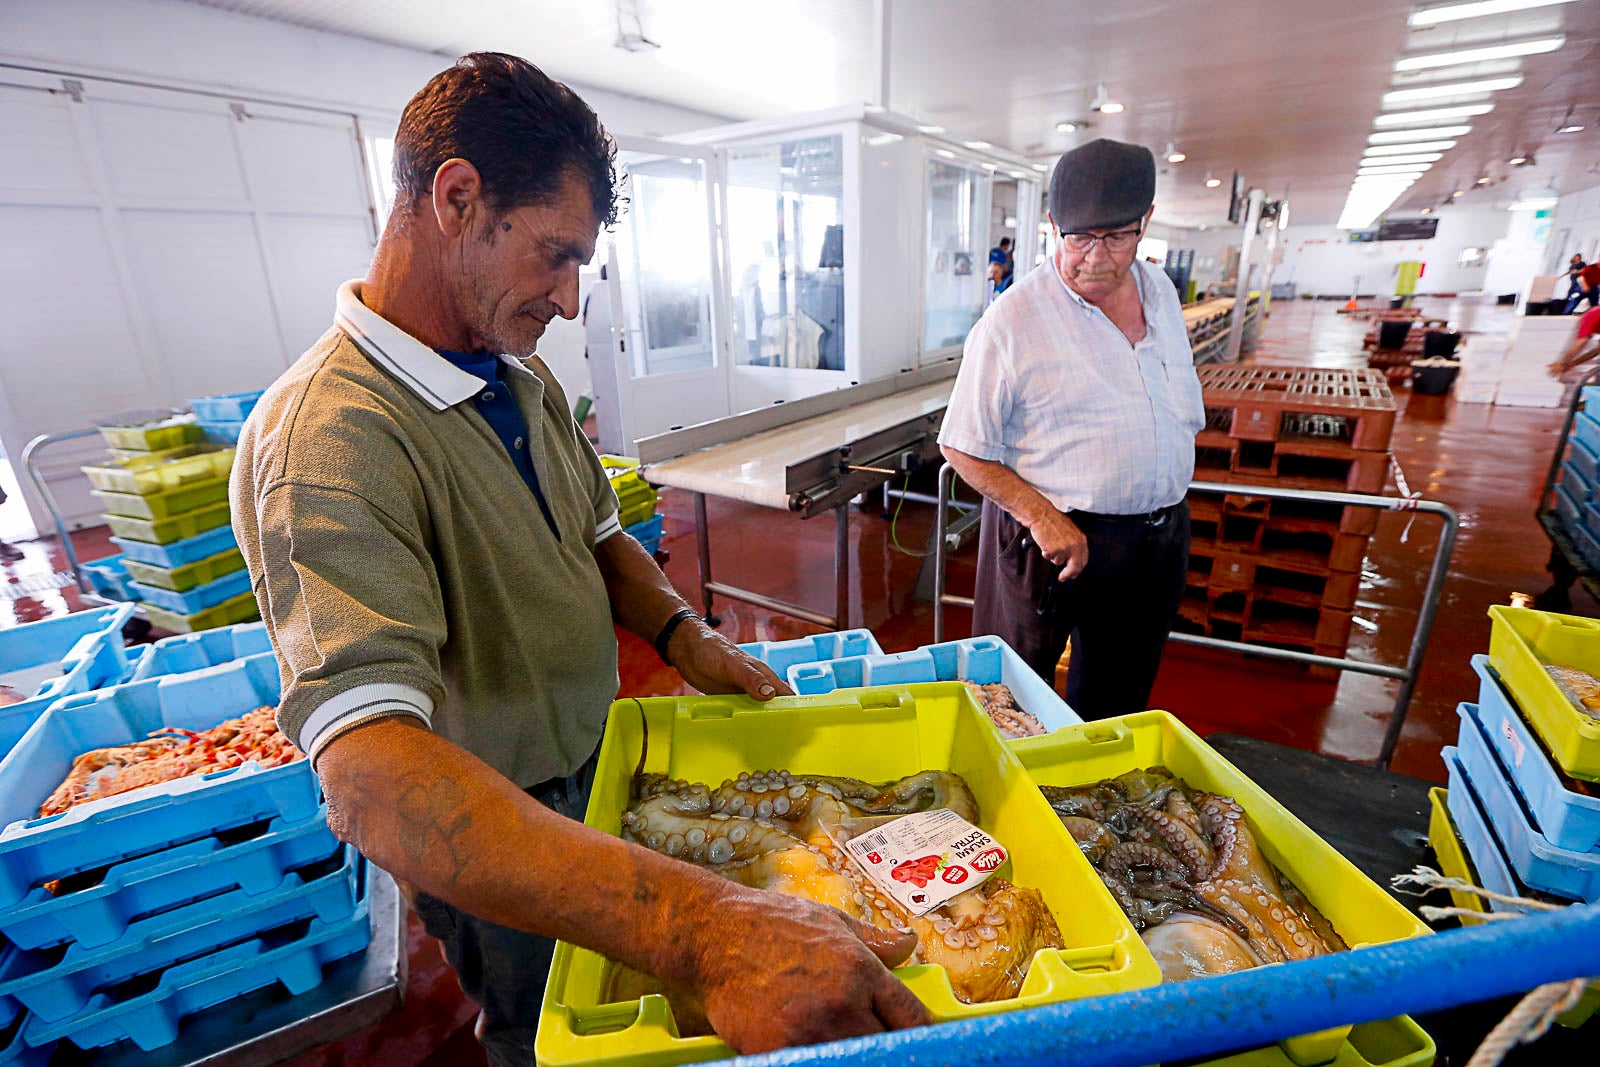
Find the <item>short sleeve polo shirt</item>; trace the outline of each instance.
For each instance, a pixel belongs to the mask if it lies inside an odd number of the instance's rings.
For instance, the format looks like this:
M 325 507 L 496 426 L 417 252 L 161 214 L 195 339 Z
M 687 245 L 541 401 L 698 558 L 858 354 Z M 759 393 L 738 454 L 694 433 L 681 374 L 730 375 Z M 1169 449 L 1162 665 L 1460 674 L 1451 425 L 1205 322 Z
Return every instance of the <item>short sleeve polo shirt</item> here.
M 380 716 L 409 715 L 481 758 L 522 787 L 570 774 L 592 754 L 619 681 L 608 594 L 594 555 L 596 544 L 619 531 L 616 499 L 599 459 L 573 420 L 558 382 L 541 361 L 499 357 L 491 380 L 456 365 L 362 305 L 359 282 L 339 289 L 336 325 L 265 393 L 241 434 L 231 488 L 234 526 L 279 662 L 284 688 L 277 719 L 285 734 L 313 757 L 339 734 Z M 527 429 L 522 451 L 540 489 L 538 495 L 475 398 L 506 389 Z

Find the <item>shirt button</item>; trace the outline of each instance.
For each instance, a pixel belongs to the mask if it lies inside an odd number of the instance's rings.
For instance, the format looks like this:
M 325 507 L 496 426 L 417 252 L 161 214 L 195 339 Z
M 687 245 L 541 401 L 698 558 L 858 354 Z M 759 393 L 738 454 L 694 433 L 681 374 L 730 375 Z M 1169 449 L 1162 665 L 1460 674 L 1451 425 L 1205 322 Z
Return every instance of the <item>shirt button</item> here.
M 524 446 L 524 441 L 523 437 L 519 436 L 514 439 L 514 448 L 520 449 Z
M 488 391 L 481 395 L 482 400 L 486 402 L 493 401 L 495 398 L 495 393 L 492 391 Z

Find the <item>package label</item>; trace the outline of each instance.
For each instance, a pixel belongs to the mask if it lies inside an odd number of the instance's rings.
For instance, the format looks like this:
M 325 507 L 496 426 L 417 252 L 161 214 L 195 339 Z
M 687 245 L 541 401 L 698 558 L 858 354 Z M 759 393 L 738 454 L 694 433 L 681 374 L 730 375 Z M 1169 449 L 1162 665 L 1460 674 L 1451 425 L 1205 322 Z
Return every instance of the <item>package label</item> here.
M 872 881 L 914 916 L 921 916 L 980 884 L 1006 863 L 1009 854 L 994 838 L 947 809 L 911 814 L 884 824 L 845 843 L 846 851 Z

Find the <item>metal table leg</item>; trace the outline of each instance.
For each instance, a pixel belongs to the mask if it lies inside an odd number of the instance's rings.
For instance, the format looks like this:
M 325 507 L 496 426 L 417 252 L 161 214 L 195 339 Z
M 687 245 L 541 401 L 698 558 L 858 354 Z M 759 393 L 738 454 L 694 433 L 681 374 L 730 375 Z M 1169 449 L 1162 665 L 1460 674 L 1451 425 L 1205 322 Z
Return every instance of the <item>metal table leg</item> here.
M 836 597 L 835 622 L 837 629 L 848 629 L 850 625 L 849 554 L 849 506 L 842 503 L 835 511 L 836 526 L 835 535 L 835 591 Z
M 720 618 L 713 613 L 712 579 L 706 498 L 704 493 L 693 493 L 695 514 L 699 577 L 701 585 L 704 618 L 707 624 L 714 627 L 720 624 Z

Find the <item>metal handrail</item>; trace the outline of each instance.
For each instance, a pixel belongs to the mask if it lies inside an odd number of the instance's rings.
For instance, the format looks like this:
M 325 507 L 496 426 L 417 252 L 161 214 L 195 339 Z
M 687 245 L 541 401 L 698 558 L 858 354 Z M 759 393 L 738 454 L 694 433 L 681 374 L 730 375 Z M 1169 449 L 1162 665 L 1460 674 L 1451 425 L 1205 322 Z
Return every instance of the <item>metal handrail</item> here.
M 1447 505 L 1433 501 L 1360 494 L 1291 489 L 1253 484 L 1190 482 L 1189 491 L 1255 496 L 1440 515 L 1442 526 L 1406 662 L 1403 667 L 1321 655 L 1190 634 L 1170 633 L 1171 641 L 1394 679 L 1401 682 L 1376 764 L 1387 769 L 1397 746 L 1436 617 L 1460 523 L 1459 515 Z M 935 523 L 934 642 L 944 641 L 944 605 L 972 606 L 972 598 L 951 596 L 945 592 L 947 505 L 956 471 L 947 462 L 939 473 Z
M 81 565 L 64 519 L 57 505 L 54 495 L 36 462 L 36 455 L 45 447 L 64 441 L 95 435 L 98 431 L 94 427 L 52 434 L 39 435 L 27 443 L 22 454 L 22 463 L 35 490 L 47 509 L 54 524 L 59 544 L 68 561 L 81 596 L 92 599 L 98 603 L 102 600 L 92 594 L 81 572 Z

